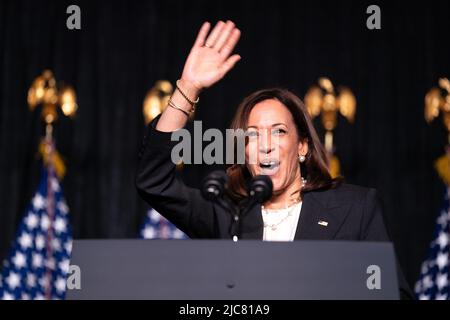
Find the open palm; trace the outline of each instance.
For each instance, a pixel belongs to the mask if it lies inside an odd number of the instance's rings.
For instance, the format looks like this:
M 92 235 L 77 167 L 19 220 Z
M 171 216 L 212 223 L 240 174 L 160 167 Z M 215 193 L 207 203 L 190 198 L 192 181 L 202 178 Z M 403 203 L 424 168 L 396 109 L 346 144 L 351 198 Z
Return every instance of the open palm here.
M 210 25 L 207 21 L 204 23 L 199 32 L 196 40 L 191 50 L 184 67 L 182 75 L 182 79 L 190 82 L 199 89 L 208 88 L 223 78 L 228 71 L 232 69 L 236 62 L 240 60 L 240 56 L 236 54 L 232 55 L 231 54 L 240 37 L 240 32 L 235 26 L 233 22 L 229 21 L 226 23 L 219 21 L 211 32 L 207 38 Z

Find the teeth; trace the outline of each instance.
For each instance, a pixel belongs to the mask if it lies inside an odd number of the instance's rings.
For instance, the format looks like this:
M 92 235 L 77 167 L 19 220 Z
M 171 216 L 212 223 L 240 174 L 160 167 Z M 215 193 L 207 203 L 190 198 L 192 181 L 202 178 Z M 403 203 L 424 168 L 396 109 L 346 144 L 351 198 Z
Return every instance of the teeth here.
M 279 163 L 276 161 L 262 161 L 260 164 L 260 165 L 265 166 L 273 167 L 277 165 Z

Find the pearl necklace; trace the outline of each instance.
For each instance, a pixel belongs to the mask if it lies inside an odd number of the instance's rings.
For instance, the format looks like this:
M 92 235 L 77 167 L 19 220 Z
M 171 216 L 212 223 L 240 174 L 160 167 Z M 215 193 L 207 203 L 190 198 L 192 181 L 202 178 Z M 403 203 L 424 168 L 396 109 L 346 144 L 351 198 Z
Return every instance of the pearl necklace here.
M 288 211 L 287 215 L 278 222 L 273 224 L 269 224 L 264 222 L 264 227 L 266 228 L 270 228 L 272 231 L 276 231 L 279 226 L 293 215 L 294 211 L 297 207 L 297 205 L 300 201 L 301 200 L 296 200 L 291 207 L 288 207 L 286 206 L 285 210 L 289 210 Z M 263 205 L 262 207 L 262 211 L 266 211 L 267 214 L 268 210 L 269 209 L 265 209 Z M 277 209 L 273 211 L 278 211 L 283 210 L 285 209 Z

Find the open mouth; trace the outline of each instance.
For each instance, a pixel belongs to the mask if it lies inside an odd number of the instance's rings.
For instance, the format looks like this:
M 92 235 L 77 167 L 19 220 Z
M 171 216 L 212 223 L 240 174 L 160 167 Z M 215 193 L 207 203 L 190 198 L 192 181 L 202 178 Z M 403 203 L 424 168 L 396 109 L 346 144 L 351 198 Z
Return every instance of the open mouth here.
M 273 174 L 277 171 L 280 164 L 280 162 L 276 160 L 264 160 L 259 163 L 259 167 L 261 168 L 263 174 L 264 174 L 268 175 Z

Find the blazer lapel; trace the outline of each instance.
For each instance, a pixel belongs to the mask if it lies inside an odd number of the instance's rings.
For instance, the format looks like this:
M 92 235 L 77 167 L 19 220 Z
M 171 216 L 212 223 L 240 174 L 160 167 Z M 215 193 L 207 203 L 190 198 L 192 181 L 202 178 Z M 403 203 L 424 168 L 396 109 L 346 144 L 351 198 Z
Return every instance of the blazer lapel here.
M 349 212 L 350 206 L 348 205 L 341 205 L 341 206 L 331 203 L 327 203 L 326 191 L 322 193 L 314 192 L 304 194 L 300 216 L 295 236 L 295 240 L 308 239 L 313 240 L 329 240 L 334 238 Z

